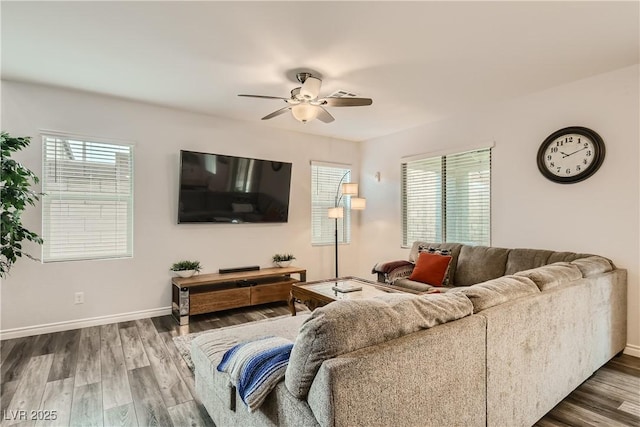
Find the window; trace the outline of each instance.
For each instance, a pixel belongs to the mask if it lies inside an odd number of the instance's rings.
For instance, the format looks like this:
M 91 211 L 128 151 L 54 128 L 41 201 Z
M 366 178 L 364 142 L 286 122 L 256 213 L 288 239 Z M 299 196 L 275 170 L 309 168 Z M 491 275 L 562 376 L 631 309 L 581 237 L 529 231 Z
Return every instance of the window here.
M 351 178 L 351 171 L 349 167 L 345 165 L 312 162 L 311 199 L 312 197 L 312 244 L 317 245 L 327 245 L 335 243 L 335 219 L 328 218 L 328 209 L 335 206 L 336 193 L 339 189 L 340 181 L 345 182 L 350 182 Z M 351 219 L 350 208 L 350 197 L 344 197 L 339 205 L 344 206 L 344 217 L 338 219 L 338 243 L 350 243 L 350 239 L 351 235 L 350 230 Z
M 402 216 L 403 246 L 409 246 L 418 240 L 433 242 L 456 242 L 475 245 L 490 245 L 490 191 L 491 169 L 491 148 L 484 149 L 449 155 L 426 158 L 404 162 L 401 167 L 402 181 Z
M 133 252 L 133 146 L 128 144 L 92 141 L 72 137 L 53 135 L 43 135 L 43 226 L 43 262 L 131 257 Z

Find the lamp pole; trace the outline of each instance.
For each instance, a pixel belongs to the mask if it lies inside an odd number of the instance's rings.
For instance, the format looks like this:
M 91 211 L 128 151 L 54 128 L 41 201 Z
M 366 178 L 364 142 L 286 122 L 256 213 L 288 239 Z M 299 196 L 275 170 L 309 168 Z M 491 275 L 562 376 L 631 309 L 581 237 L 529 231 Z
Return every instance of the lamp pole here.
M 338 215 L 335 218 L 335 230 L 334 234 L 335 242 L 335 278 L 339 278 L 338 259 Z M 340 194 L 340 191 L 345 178 L 350 175 L 351 171 L 347 171 L 342 177 L 338 184 L 336 192 L 334 208 L 339 208 L 339 204 L 345 194 Z
M 335 278 L 338 278 L 338 218 L 335 218 Z
M 358 184 L 349 182 L 349 183 L 344 182 L 345 178 L 352 172 L 348 170 L 342 177 L 338 185 L 336 192 L 334 207 L 329 209 L 329 218 L 335 219 L 335 277 L 339 278 L 338 261 L 338 218 L 344 218 L 344 208 L 339 207 L 340 202 L 344 196 L 356 196 L 351 198 L 349 208 L 356 210 L 363 210 L 366 206 L 366 199 L 357 197 L 358 193 Z

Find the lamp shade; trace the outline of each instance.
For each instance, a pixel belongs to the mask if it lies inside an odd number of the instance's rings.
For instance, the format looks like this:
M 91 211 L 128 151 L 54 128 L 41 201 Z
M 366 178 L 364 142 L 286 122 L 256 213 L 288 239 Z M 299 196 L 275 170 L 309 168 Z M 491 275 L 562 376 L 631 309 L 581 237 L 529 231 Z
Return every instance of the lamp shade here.
M 351 209 L 354 210 L 364 210 L 366 207 L 366 200 L 367 199 L 363 198 L 352 197 L 351 200 Z
M 334 207 L 328 209 L 328 217 L 334 219 L 339 218 L 343 218 L 344 214 L 343 208 L 341 207 Z
M 342 186 L 342 194 L 345 196 L 357 196 L 358 192 L 358 184 L 356 183 L 343 183 Z
M 307 123 L 309 121 L 313 120 L 317 117 L 318 113 L 318 107 L 311 105 L 307 103 L 301 103 L 292 107 L 291 110 L 294 117 L 299 121 L 303 123 Z
M 300 90 L 300 95 L 304 97 L 305 99 L 309 100 L 313 100 L 317 98 L 319 94 L 321 85 L 321 80 L 315 77 L 308 76 L 304 82 Z

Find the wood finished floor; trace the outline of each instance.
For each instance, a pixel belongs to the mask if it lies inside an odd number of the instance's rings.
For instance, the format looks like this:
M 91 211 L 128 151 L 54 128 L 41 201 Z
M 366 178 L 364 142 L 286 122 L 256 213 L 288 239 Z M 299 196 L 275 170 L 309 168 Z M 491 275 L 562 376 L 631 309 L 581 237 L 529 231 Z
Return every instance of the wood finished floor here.
M 0 345 L 0 426 L 173 426 L 214 426 L 213 422 L 196 396 L 193 375 L 179 354 L 171 338 L 177 335 L 213 329 L 288 314 L 287 305 L 276 303 L 255 308 L 239 309 L 213 314 L 193 317 L 190 325 L 181 327 L 169 316 L 153 318 L 2 341 Z M 535 426 L 640 426 L 640 359 L 624 355 L 614 358 L 539 421 Z M 40 421 L 13 419 L 21 410 L 28 411 L 55 410 L 57 419 Z

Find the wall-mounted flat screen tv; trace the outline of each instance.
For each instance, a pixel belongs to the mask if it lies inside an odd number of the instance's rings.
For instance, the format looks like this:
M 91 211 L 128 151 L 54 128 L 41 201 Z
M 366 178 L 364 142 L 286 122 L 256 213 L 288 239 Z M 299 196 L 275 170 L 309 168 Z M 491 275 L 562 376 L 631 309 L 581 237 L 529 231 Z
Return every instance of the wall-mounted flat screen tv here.
M 178 223 L 284 223 L 288 221 L 291 176 L 292 164 L 284 162 L 187 151 L 182 150 L 181 154 Z

